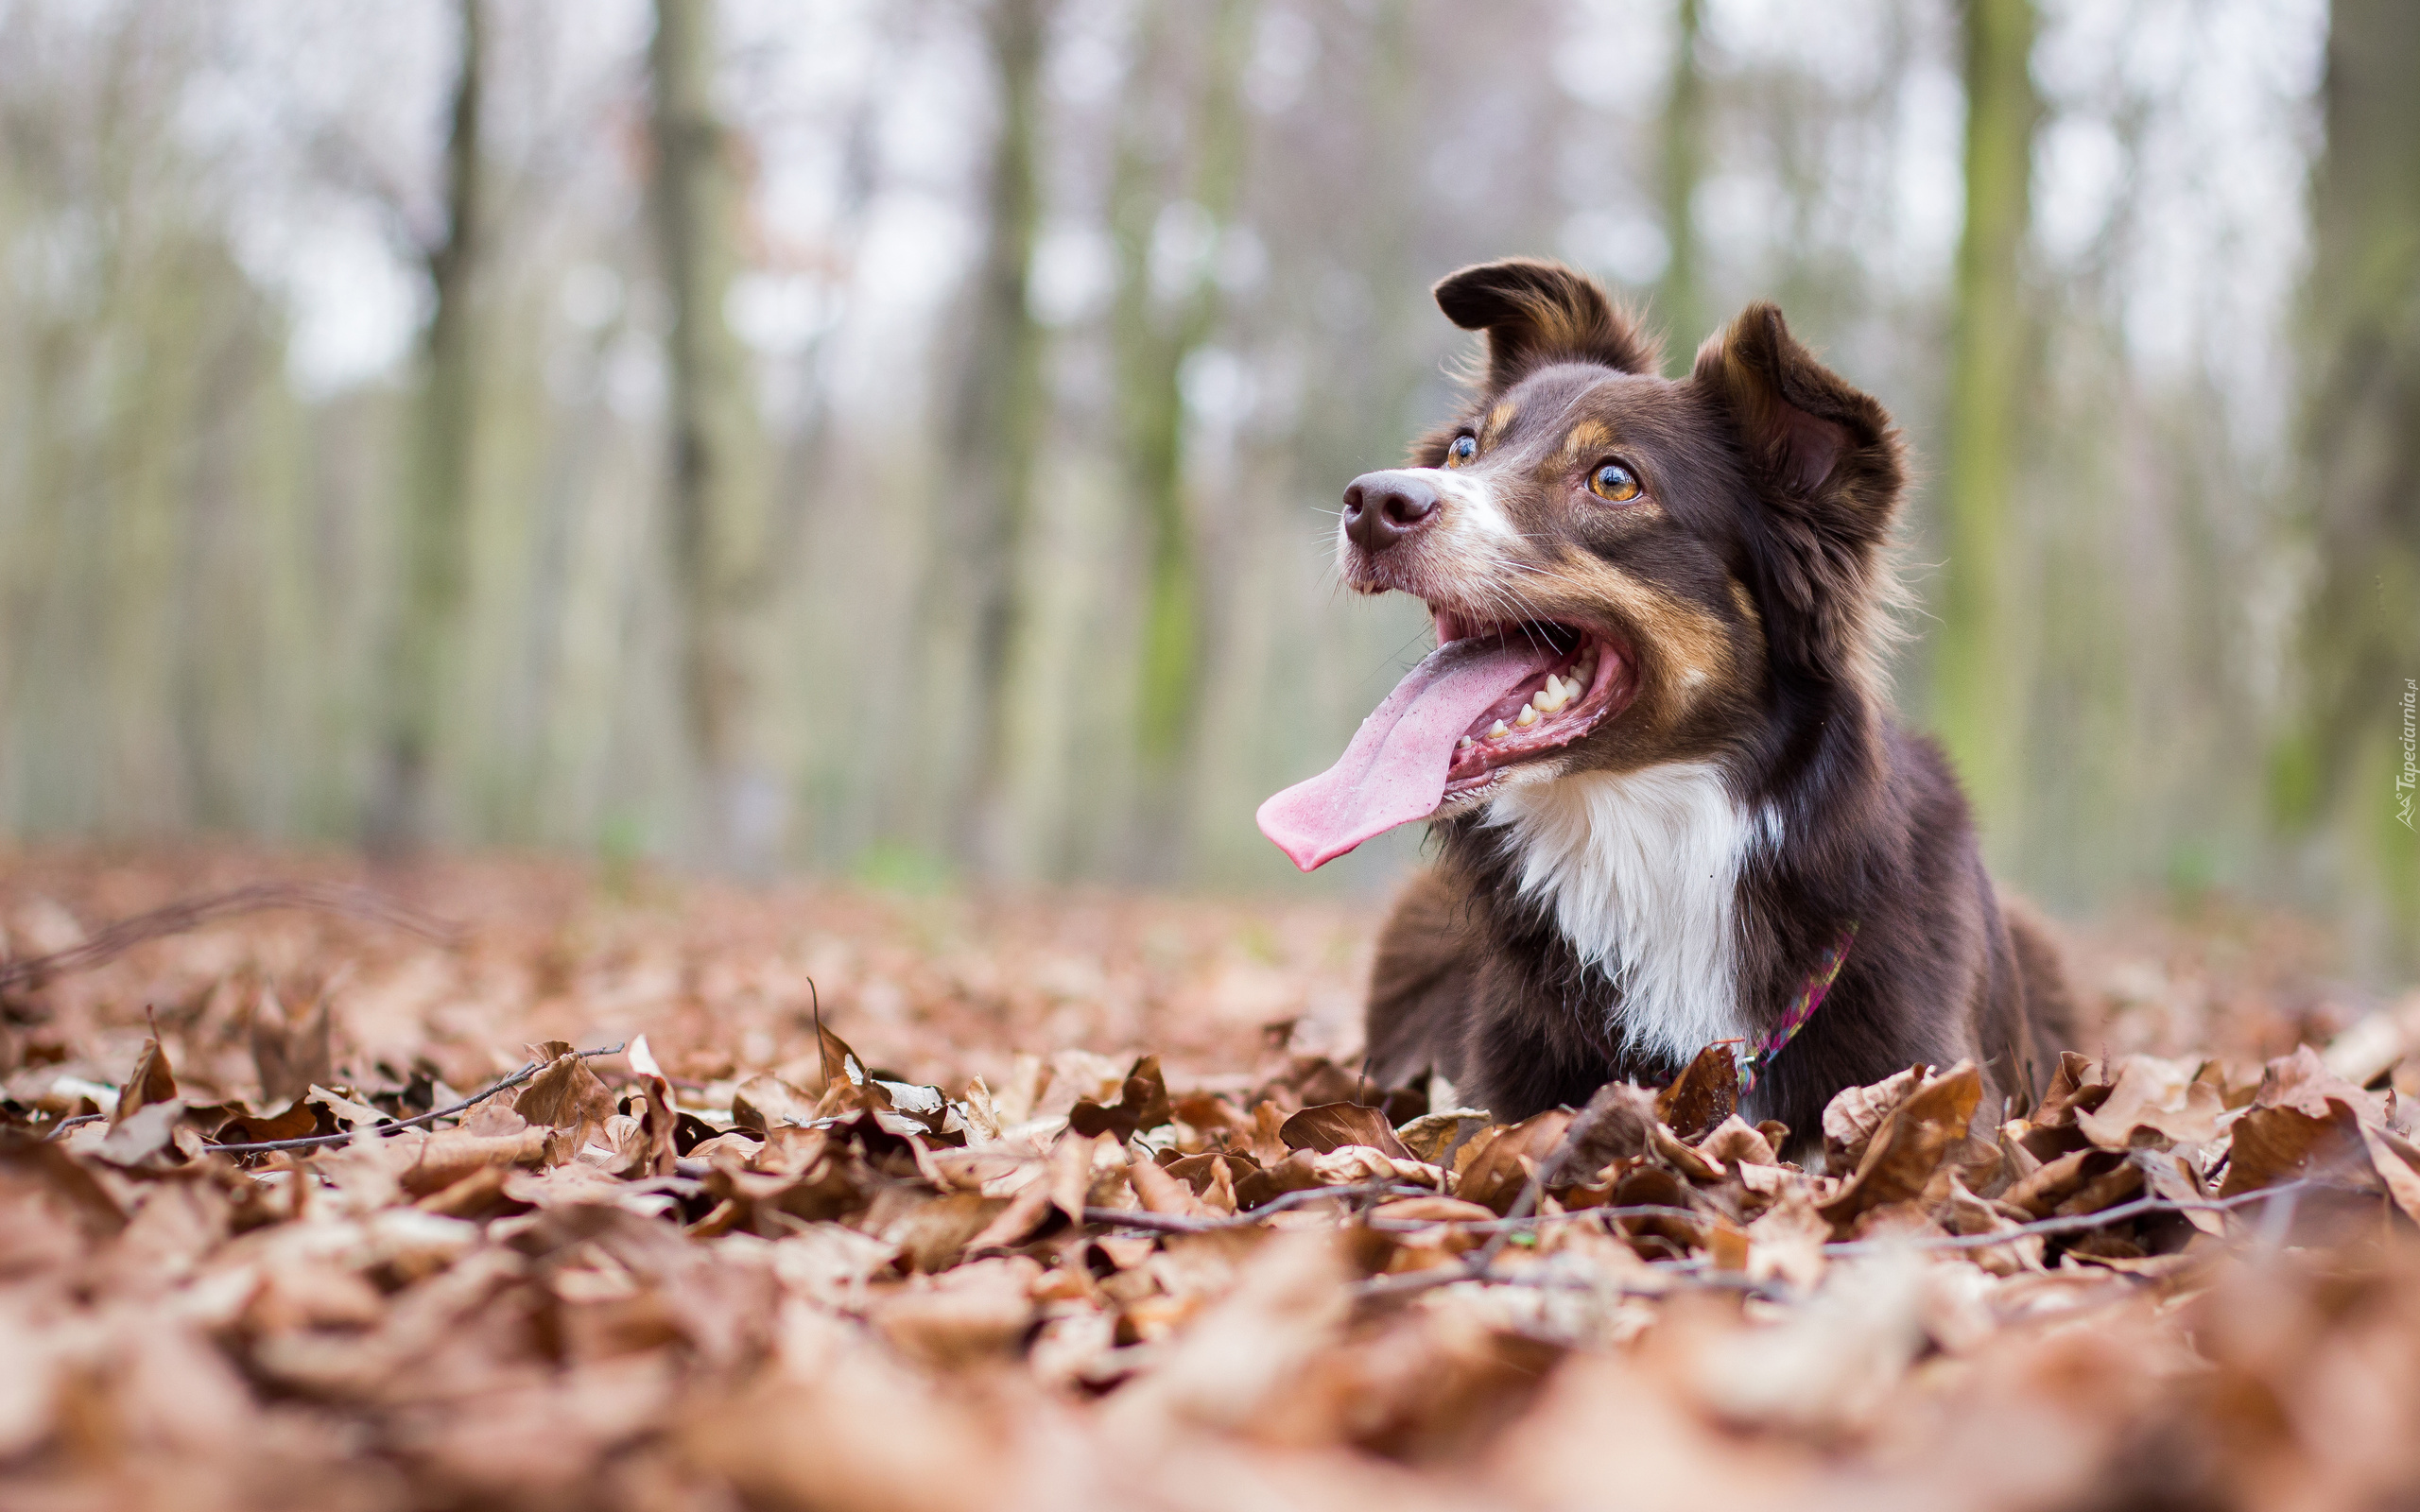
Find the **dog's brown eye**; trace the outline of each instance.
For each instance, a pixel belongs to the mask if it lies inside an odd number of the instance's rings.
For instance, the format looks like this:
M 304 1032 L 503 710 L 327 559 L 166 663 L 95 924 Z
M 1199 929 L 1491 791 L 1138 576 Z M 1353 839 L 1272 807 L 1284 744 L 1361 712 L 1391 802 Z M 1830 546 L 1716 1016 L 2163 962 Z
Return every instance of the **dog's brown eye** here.
M 1640 486 L 1634 474 L 1626 467 L 1618 463 L 1605 463 L 1591 475 L 1589 486 L 1592 492 L 1608 502 L 1622 503 L 1635 499 L 1640 491 Z
M 1449 445 L 1446 456 L 1446 466 L 1455 467 L 1468 461 L 1476 455 L 1478 448 L 1475 437 L 1464 435 L 1456 438 Z

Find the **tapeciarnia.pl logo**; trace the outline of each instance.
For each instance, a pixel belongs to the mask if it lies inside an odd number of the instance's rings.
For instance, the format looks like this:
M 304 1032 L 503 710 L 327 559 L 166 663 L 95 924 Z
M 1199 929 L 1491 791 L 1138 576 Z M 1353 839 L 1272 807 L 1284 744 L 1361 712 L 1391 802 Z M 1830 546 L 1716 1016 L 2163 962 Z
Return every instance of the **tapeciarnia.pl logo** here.
M 2413 805 L 2415 785 L 2420 785 L 2420 679 L 2406 679 L 2400 702 L 2402 760 L 2401 768 L 2395 779 L 2397 819 L 2409 830 L 2414 830 Z

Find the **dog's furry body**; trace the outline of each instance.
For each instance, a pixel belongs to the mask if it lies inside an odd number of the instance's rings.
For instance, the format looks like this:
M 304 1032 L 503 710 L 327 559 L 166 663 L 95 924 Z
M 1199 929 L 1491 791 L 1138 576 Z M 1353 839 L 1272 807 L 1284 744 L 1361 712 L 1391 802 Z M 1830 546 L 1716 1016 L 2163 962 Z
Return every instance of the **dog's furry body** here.
M 1658 378 L 1652 344 L 1585 277 L 1554 265 L 1516 260 L 1463 270 L 1438 285 L 1438 301 L 1460 325 L 1487 331 L 1490 363 L 1463 420 L 1422 441 L 1411 468 L 1366 475 L 1348 495 L 1342 573 L 1356 590 L 1418 593 L 1437 613 L 1441 640 L 1545 632 L 1584 696 L 1564 719 L 1571 689 L 1542 674 L 1549 719 L 1472 726 L 1460 741 L 1433 826 L 1443 855 L 1399 900 L 1379 947 L 1367 1020 L 1375 1074 L 1392 1083 L 1433 1070 L 1501 1119 L 1584 1100 L 1607 1079 L 1665 1082 L 1707 1041 L 1765 1039 L 1830 946 L 1854 930 L 1853 946 L 1820 1011 L 1762 1069 L 1747 1111 L 1790 1125 L 1804 1152 L 1832 1094 L 1921 1062 L 1978 1061 L 1987 1080 L 1986 1110 L 2031 1106 L 2053 1065 L 2067 1009 L 2053 954 L 2038 928 L 2004 911 L 1981 862 L 1965 804 L 1939 750 L 1892 723 L 1878 662 L 1891 583 L 1883 555 L 1902 483 L 1901 444 L 1879 405 L 1823 368 L 1761 304 L 1704 346 L 1688 379 Z

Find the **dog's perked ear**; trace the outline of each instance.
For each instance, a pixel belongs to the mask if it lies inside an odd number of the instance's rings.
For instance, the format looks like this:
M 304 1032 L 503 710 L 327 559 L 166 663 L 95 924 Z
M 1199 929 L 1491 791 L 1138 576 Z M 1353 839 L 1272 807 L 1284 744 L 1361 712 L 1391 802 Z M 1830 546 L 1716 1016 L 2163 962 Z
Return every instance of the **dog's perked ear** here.
M 1431 292 L 1443 312 L 1461 329 L 1486 331 L 1490 359 L 1484 384 L 1489 394 L 1499 393 L 1529 371 L 1547 364 L 1564 361 L 1597 363 L 1633 375 L 1655 372 L 1660 359 L 1659 343 L 1641 332 L 1595 280 L 1564 265 L 1535 259 L 1516 258 L 1465 267 L 1440 281 Z
M 1880 404 L 1834 374 L 1791 336 L 1778 308 L 1759 301 L 1699 350 L 1692 379 L 1728 416 L 1758 483 L 1759 508 L 1753 526 L 1764 548 L 1755 553 L 1775 611 L 1766 628 L 1775 653 L 1799 664 L 1838 678 L 1851 674 L 1868 653 L 1865 610 L 1877 596 L 1879 559 L 1905 480 L 1901 441 Z

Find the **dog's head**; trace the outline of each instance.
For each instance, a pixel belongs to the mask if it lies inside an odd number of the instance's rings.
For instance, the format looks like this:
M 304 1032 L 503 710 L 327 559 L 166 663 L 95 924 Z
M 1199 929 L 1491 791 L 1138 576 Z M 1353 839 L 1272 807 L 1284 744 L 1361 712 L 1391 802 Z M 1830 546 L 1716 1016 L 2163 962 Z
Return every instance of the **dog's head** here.
M 1689 378 L 1657 377 L 1655 346 L 1590 278 L 1555 263 L 1514 259 L 1465 268 L 1436 285 L 1437 302 L 1459 326 L 1487 333 L 1487 361 L 1462 415 L 1418 444 L 1410 466 L 1363 474 L 1345 490 L 1339 551 L 1343 580 L 1359 593 L 1411 593 L 1430 606 L 1440 644 L 1365 724 L 1335 769 L 1264 804 L 1261 827 L 1307 870 L 1393 825 L 1457 810 L 1506 785 L 1706 756 L 1751 740 L 1778 685 L 1870 691 L 1880 559 L 1903 478 L 1899 442 L 1880 404 L 1834 375 L 1791 337 L 1777 308 L 1756 303 L 1701 349 Z

